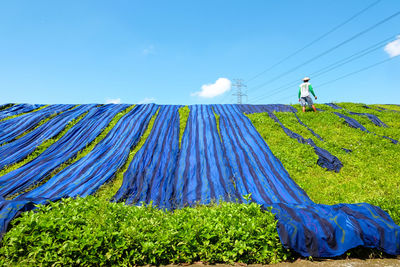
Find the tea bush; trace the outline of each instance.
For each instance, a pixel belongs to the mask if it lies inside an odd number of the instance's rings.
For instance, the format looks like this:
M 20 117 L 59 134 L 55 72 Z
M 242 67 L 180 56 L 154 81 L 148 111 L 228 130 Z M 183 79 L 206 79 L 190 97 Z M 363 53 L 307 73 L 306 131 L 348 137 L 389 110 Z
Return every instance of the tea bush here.
M 127 265 L 189 263 L 200 261 L 210 263 L 222 262 L 265 263 L 273 263 L 288 259 L 290 252 L 281 246 L 276 228 L 276 222 L 272 213 L 263 211 L 259 205 L 254 203 L 247 204 L 227 203 L 213 204 L 206 206 L 187 207 L 173 211 L 160 210 L 150 205 L 145 206 L 128 206 L 121 203 L 111 203 L 105 200 L 91 196 L 85 198 L 67 199 L 44 206 L 40 206 L 36 211 L 27 212 L 13 222 L 13 228 L 5 235 L 0 252 L 0 264 L 7 265 Z

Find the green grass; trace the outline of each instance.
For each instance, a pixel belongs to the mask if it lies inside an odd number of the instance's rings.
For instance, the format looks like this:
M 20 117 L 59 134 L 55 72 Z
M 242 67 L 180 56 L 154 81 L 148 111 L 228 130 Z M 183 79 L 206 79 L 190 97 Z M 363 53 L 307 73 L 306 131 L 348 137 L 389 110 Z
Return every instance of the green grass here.
M 116 174 L 114 179 L 110 182 L 106 184 L 102 185 L 96 193 L 95 196 L 101 199 L 107 200 L 111 200 L 112 198 L 117 192 L 121 186 L 123 181 L 123 176 L 137 152 L 141 149 L 148 137 L 152 129 L 159 110 L 152 116 L 152 117 L 148 124 L 147 128 L 141 137 L 137 145 L 131 150 L 127 160 L 122 168 L 119 169 Z
M 179 141 L 179 148 L 181 148 L 181 142 L 183 135 L 184 131 L 185 131 L 188 118 L 190 111 L 191 110 L 187 107 L 189 106 L 185 106 L 181 108 L 179 108 L 180 126 Z
M 400 221 L 400 196 L 399 192 L 400 184 L 400 152 L 399 145 L 395 145 L 386 139 L 351 128 L 344 124 L 344 120 L 329 112 L 320 112 L 316 114 L 312 112 L 297 112 L 299 118 L 325 140 L 325 142 L 320 141 L 316 138 L 304 127 L 299 124 L 292 113 L 276 113 L 278 117 L 285 126 L 307 138 L 312 138 L 317 145 L 329 151 L 340 159 L 344 166 L 339 173 L 327 171 L 316 164 L 317 157 L 310 146 L 301 144 L 286 135 L 277 123 L 270 119 L 266 113 L 254 114 L 248 116 L 274 153 L 281 161 L 291 176 L 307 193 L 314 202 L 325 204 L 350 203 L 366 202 L 379 206 L 388 212 L 398 225 Z M 399 114 L 385 112 L 378 115 L 382 121 L 387 122 L 394 121 L 391 125 L 395 125 L 400 119 Z M 393 126 L 389 128 L 379 128 L 380 134 L 396 136 L 400 135 L 400 127 Z M 368 120 L 364 120 L 365 126 L 377 132 L 374 125 Z M 352 111 L 356 110 L 357 105 L 346 104 L 346 108 Z M 354 150 L 350 153 L 345 153 L 341 147 Z
M 222 141 L 222 139 L 220 129 L 220 115 L 215 112 L 213 108 L 213 112 L 215 117 L 217 128 L 218 133 L 221 143 Z
M 382 104 L 378 105 L 370 105 L 368 106 L 376 108 L 379 107 L 385 108 L 391 110 L 400 111 L 400 106 L 396 105 L 386 104 Z

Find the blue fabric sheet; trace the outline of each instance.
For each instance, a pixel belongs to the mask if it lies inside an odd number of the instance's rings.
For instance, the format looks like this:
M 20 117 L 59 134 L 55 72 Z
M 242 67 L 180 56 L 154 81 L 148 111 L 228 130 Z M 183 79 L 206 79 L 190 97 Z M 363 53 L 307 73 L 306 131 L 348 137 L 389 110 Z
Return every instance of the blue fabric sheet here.
M 242 175 L 248 179 L 252 177 L 253 181 L 247 184 L 253 185 L 246 190 L 245 186 L 238 186 L 241 195 L 252 193 L 253 201 L 273 208 L 278 220 L 278 229 L 282 243 L 286 246 L 294 249 L 304 256 L 330 257 L 342 254 L 349 249 L 360 245 L 371 247 L 378 247 L 391 254 L 399 254 L 400 235 L 399 235 L 400 227 L 396 225 L 385 212 L 378 208 L 368 204 L 342 204 L 330 206 L 314 204 L 307 196 L 302 189 L 295 184 L 284 169 L 277 158 L 273 156 L 268 147 L 252 126 L 250 121 L 241 114 L 234 111 L 235 107 L 224 107 L 219 106 L 215 109 L 221 116 L 221 136 L 233 169 L 237 169 L 236 174 L 242 171 Z M 262 187 L 253 186 L 258 184 L 257 178 L 262 185 L 262 179 L 270 180 L 271 185 Z M 260 171 L 268 166 L 272 169 L 267 176 L 259 175 Z M 262 164 L 258 165 L 258 162 L 262 162 L 263 158 L 270 161 L 272 165 Z M 251 138 L 255 141 L 259 140 L 258 146 L 245 140 Z
M 78 161 L 64 169 L 42 185 L 26 193 L 20 195 L 12 200 L 0 200 L 0 234 L 4 234 L 11 220 L 20 214 L 20 212 L 33 209 L 35 205 L 48 203 L 46 201 L 56 201 L 62 198 L 67 197 L 86 196 L 92 194 L 103 184 L 110 180 L 115 174 L 118 169 L 122 167 L 129 155 L 130 151 L 138 142 L 153 114 L 155 113 L 157 106 L 152 103 L 147 105 L 137 105 L 129 113 L 122 117 L 102 141 L 98 143 L 90 153 Z
M 1 112 L 4 111 L 6 110 L 4 109 L 7 109 L 13 106 L 15 104 L 11 103 L 8 103 L 0 105 L 0 115 L 1 117 Z
M 40 121 L 49 117 L 54 114 L 56 114 L 65 111 L 74 107 L 74 105 L 51 105 L 37 111 L 22 115 L 18 117 L 1 122 L 0 123 L 0 144 L 4 144 L 13 140 L 18 136 L 22 134 L 26 131 L 33 129 Z
M 87 115 L 74 126 L 62 137 L 37 157 L 23 166 L 0 177 L 0 197 L 6 198 L 6 196 L 21 192 L 30 186 L 41 181 L 55 169 L 68 160 L 76 156 L 78 152 L 84 148 L 94 140 L 110 122 L 115 115 L 120 112 L 129 107 L 129 105 L 116 105 L 111 104 L 100 107 L 92 108 Z
M 196 202 L 207 203 L 220 200 L 231 201 L 237 198 L 241 198 L 235 190 L 233 182 L 233 175 L 223 151 L 223 147 L 218 132 L 215 116 L 211 106 L 201 105 L 190 106 L 190 113 L 184 134 L 183 134 L 181 151 L 179 154 L 177 166 L 174 179 L 173 203 L 175 207 L 179 207 L 196 204 Z
M 34 110 L 43 106 L 44 105 L 32 104 L 18 104 L 0 111 L 0 120 L 2 120 L 8 117 L 21 114 L 23 113 L 30 112 Z
M 371 122 L 377 126 L 382 127 L 388 127 L 385 123 L 380 120 L 377 116 L 369 113 L 361 113 L 353 112 L 349 111 L 349 114 L 354 115 L 362 116 L 366 116 Z
M 45 123 L 36 129 L 20 138 L 12 142 L 0 147 L 0 169 L 4 168 L 7 164 L 8 165 L 15 163 L 24 159 L 31 153 L 41 144 L 45 141 L 56 136 L 58 134 L 66 127 L 69 122 L 75 119 L 83 114 L 96 105 L 94 104 L 89 105 L 81 105 L 71 110 L 63 112 Z
M 343 109 L 343 108 L 333 103 L 326 103 L 324 104 L 332 108 L 337 109 Z
M 156 205 L 160 207 L 171 208 L 172 192 L 172 181 L 179 151 L 179 114 L 178 112 L 179 106 L 161 106 L 151 132 L 142 147 L 136 154 L 124 175 L 123 182 L 121 187 L 114 197 L 112 201 L 124 201 L 129 204 L 145 201 L 147 204 L 151 201 Z
M 374 135 L 378 136 L 378 135 L 369 131 L 360 123 L 356 120 L 345 115 L 337 112 L 334 112 L 334 114 L 344 119 L 346 124 L 351 127 L 354 128 L 358 129 L 365 132 L 374 134 Z M 398 144 L 399 141 L 386 136 L 381 136 L 381 137 L 389 140 L 394 144 Z

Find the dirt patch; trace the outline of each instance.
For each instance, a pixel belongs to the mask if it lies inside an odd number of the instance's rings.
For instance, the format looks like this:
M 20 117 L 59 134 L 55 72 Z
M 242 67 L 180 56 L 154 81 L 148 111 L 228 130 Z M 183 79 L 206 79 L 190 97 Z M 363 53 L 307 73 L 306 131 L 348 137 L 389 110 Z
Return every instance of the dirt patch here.
M 316 260 L 312 261 L 301 259 L 296 260 L 295 262 L 289 263 L 288 262 L 269 265 L 254 264 L 254 265 L 237 264 L 233 265 L 220 264 L 210 265 L 199 263 L 192 264 L 188 265 L 185 264 L 181 265 L 166 265 L 172 267 L 180 267 L 184 266 L 193 267 L 203 267 L 207 266 L 214 267 L 231 267 L 233 266 L 238 267 L 242 266 L 255 267 L 267 266 L 280 267 L 296 267 L 300 266 L 309 267 L 315 266 L 334 267 L 357 267 L 361 266 L 382 267 L 395 267 L 400 266 L 400 256 L 396 258 L 374 259 L 336 259 Z

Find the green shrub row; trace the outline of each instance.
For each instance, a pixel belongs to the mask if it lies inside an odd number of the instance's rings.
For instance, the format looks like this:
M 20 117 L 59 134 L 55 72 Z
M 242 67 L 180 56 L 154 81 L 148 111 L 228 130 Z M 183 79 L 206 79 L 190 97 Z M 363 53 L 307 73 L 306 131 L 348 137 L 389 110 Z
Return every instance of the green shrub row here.
M 151 206 L 128 206 L 121 203 L 112 203 L 96 197 L 68 199 L 42 206 L 38 210 L 23 213 L 18 219 L 14 220 L 12 229 L 5 235 L 0 252 L 0 264 L 7 265 L 84 265 L 121 265 L 125 266 L 151 264 L 153 265 L 175 263 L 191 263 L 199 261 L 210 263 L 224 262 L 229 263 L 239 262 L 248 263 L 274 263 L 286 260 L 291 257 L 289 251 L 282 247 L 276 229 L 276 222 L 272 213 L 262 211 L 259 205 L 253 203 L 247 204 L 225 203 L 183 208 L 173 212 L 158 209 Z

